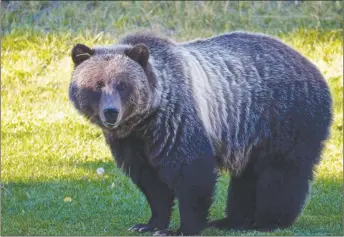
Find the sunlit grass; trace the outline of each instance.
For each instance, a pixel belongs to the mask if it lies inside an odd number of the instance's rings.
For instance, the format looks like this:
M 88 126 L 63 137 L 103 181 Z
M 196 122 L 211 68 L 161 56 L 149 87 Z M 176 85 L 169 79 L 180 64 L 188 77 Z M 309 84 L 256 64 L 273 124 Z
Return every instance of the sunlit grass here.
M 3 12 L 1 18 L 4 34 L 2 39 L 1 58 L 1 129 L 2 235 L 138 235 L 126 231 L 130 225 L 148 220 L 150 213 L 145 198 L 114 164 L 109 151 L 104 142 L 101 131 L 80 117 L 68 101 L 68 86 L 73 66 L 69 55 L 71 47 L 78 42 L 89 45 L 113 43 L 125 32 L 148 27 L 158 29 L 180 41 L 203 37 L 238 29 L 267 33 L 277 36 L 306 56 L 319 67 L 330 86 L 334 102 L 334 120 L 331 130 L 331 136 L 324 150 L 321 163 L 316 170 L 316 177 L 307 206 L 297 222 L 290 228 L 269 233 L 253 232 L 236 232 L 207 229 L 202 234 L 207 235 L 342 235 L 343 205 L 342 189 L 343 181 L 343 55 L 341 23 L 337 11 L 342 9 L 342 3 L 329 3 L 319 2 L 311 4 L 305 2 L 303 6 L 295 6 L 293 2 L 279 3 L 218 2 L 182 3 L 123 2 L 117 3 L 99 2 L 89 6 L 81 2 L 74 3 L 66 2 L 57 7 L 51 3 L 29 3 L 17 2 L 14 9 Z M 226 188 L 229 182 L 227 173 L 220 178 L 217 188 L 217 195 L 211 210 L 211 219 L 222 217 L 225 206 Z M 178 210 L 174 211 L 171 226 L 176 229 L 179 223 Z M 96 175 L 97 167 L 105 168 L 104 176 Z

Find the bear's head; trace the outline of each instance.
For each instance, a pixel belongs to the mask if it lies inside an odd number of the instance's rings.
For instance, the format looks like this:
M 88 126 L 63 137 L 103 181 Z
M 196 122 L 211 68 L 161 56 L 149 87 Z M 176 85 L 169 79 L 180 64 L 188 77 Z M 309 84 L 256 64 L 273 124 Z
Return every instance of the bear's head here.
M 126 128 L 131 127 L 127 124 L 132 124 L 152 110 L 156 96 L 155 92 L 156 80 L 149 59 L 150 52 L 145 44 L 127 45 L 120 45 L 108 47 L 96 47 L 92 49 L 82 44 L 76 44 L 72 50 L 72 59 L 75 65 L 69 89 L 69 97 L 77 110 L 93 123 L 105 130 L 113 130 L 126 124 Z

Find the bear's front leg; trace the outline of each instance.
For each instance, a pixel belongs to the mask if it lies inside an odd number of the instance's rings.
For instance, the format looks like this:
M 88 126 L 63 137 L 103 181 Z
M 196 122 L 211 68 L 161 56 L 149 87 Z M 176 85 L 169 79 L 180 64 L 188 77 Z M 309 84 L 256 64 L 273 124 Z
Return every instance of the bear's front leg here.
M 208 214 L 208 212 L 212 202 L 212 198 L 214 191 L 214 187 L 216 182 L 217 174 L 215 163 L 211 157 L 193 160 L 190 164 L 186 164 L 181 167 L 179 180 L 176 189 L 176 194 L 179 201 L 180 223 L 180 228 L 176 233 L 168 230 L 155 232 L 155 235 L 199 235 L 206 225 Z
M 160 180 L 157 169 L 152 167 L 148 161 L 142 153 L 143 144 L 141 140 L 135 137 L 129 137 L 122 139 L 115 139 L 111 133 L 103 133 L 107 142 L 115 159 L 117 166 L 122 168 L 125 174 L 129 176 L 133 182 L 144 194 L 150 206 L 152 216 L 147 223 L 142 223 L 131 226 L 129 230 L 133 231 L 144 232 L 156 230 L 164 230 L 168 228 L 171 213 L 174 200 L 174 195 L 173 190 L 168 187 L 165 183 Z
M 168 228 L 171 213 L 174 200 L 174 195 L 172 190 L 168 188 L 168 186 L 160 180 L 156 170 L 148 164 L 141 164 L 141 167 L 139 167 L 139 175 L 138 179 L 132 179 L 144 194 L 150 206 L 152 215 L 148 223 L 144 224 L 136 224 L 129 228 L 130 231 L 144 232 L 158 230 L 164 230 Z

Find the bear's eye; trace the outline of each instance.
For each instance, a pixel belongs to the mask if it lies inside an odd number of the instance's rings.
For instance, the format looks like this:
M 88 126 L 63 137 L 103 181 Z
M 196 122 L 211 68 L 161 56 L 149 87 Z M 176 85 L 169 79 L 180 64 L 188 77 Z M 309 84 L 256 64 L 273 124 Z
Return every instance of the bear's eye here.
M 104 84 L 102 81 L 98 81 L 97 83 L 96 81 L 96 88 L 97 90 L 101 90 L 103 88 Z
M 128 87 L 123 83 L 119 83 L 117 86 L 117 90 L 120 92 L 122 92 Z

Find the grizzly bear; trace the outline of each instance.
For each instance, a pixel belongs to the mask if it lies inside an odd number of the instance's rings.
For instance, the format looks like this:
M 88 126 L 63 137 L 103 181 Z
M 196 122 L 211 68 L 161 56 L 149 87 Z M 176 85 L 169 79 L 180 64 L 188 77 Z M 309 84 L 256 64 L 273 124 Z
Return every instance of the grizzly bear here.
M 328 137 L 332 118 L 332 100 L 328 86 L 318 69 L 307 59 L 289 46 L 270 36 L 243 32 L 233 32 L 187 42 L 180 43 L 152 33 L 141 32 L 127 35 L 114 45 L 89 47 L 82 44 L 74 45 L 71 56 L 75 65 L 69 89 L 69 98 L 77 110 L 91 122 L 101 129 L 116 162 L 144 194 L 151 208 L 151 218 L 147 223 L 134 225 L 129 230 L 142 232 L 155 231 L 154 235 L 197 235 L 206 227 L 269 231 L 278 228 L 288 227 L 293 224 L 303 209 L 313 175 L 313 169 L 319 162 L 323 146 Z M 208 222 L 208 212 L 211 205 L 219 169 L 227 170 L 232 174 L 228 191 L 226 215 L 223 219 Z M 172 208 L 176 198 L 179 204 L 180 227 L 176 233 L 168 230 Z

